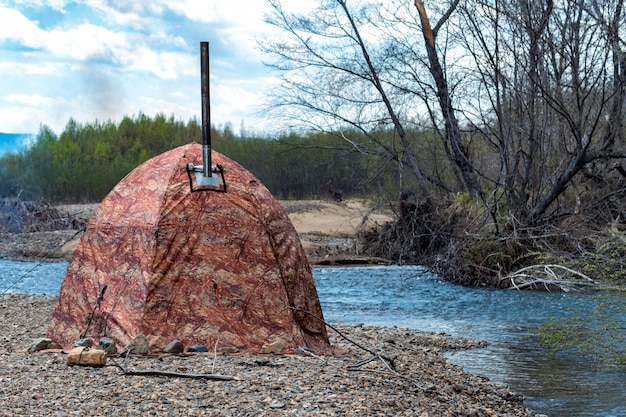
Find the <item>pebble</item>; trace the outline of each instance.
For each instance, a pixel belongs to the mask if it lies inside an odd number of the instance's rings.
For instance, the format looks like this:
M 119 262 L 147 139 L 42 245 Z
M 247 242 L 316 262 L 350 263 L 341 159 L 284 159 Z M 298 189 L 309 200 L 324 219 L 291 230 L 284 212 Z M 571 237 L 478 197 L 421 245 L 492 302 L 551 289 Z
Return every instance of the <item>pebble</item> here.
M 93 340 L 89 338 L 83 338 L 78 340 L 73 343 L 73 347 L 92 347 L 93 345 Z
M 52 342 L 50 339 L 46 338 L 38 338 L 32 343 L 31 344 L 28 349 L 28 353 L 32 353 L 47 349 Z
M 268 353 L 281 354 L 285 353 L 286 349 L 285 345 L 284 343 L 280 341 L 276 341 L 276 342 L 266 344 L 262 346 L 262 352 L 267 354 Z
M 167 345 L 166 345 L 164 349 L 163 350 L 164 353 L 168 353 L 175 354 L 182 353 L 184 350 L 184 345 L 178 340 L 174 340 Z
M 131 339 L 126 346 L 122 349 L 121 353 L 144 354 L 149 353 L 149 343 L 145 335 L 140 333 Z
M 64 354 L 49 351 L 27 354 L 26 350 L 34 340 L 44 337 L 56 302 L 56 297 L 11 294 L 0 296 L 0 391 L 0 407 L 14 415 L 78 416 L 83 415 L 232 416 L 285 415 L 348 416 L 379 415 L 416 416 L 468 416 L 539 417 L 525 406 L 523 397 L 504 387 L 468 373 L 446 361 L 443 355 L 446 350 L 467 348 L 469 341 L 404 329 L 334 324 L 342 333 L 373 351 L 395 359 L 395 370 L 401 377 L 394 375 L 378 360 L 354 367 L 372 355 L 350 344 L 329 329 L 332 344 L 350 349 L 347 354 L 331 356 L 309 355 L 249 354 L 170 356 L 155 357 L 131 356 L 124 358 L 124 365 L 130 370 L 153 370 L 202 374 L 212 373 L 235 376 L 233 381 L 212 381 L 184 378 L 122 375 L 121 370 L 110 361 L 102 368 L 66 367 Z
M 117 352 L 117 348 L 115 343 L 112 339 L 105 337 L 100 337 L 99 342 L 98 349 L 104 351 L 108 354 L 116 354 Z
M 209 350 L 207 346 L 203 345 L 191 345 L 193 346 L 189 346 L 187 350 L 189 352 L 208 352 Z

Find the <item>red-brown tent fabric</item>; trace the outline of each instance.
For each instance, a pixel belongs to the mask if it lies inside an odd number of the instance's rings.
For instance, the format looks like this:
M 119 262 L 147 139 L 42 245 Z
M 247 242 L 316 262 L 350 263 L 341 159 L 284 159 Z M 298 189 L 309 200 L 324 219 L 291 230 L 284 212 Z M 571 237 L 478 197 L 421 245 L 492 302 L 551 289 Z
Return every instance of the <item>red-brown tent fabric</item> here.
M 282 342 L 290 352 L 299 347 L 308 347 L 321 352 L 328 351 L 330 347 L 324 324 L 301 310 L 323 318 L 310 267 L 297 234 L 285 211 L 261 182 L 236 162 L 216 152 L 212 152 L 212 162 L 222 166 L 227 192 L 192 191 L 186 167 L 188 163 L 202 165 L 202 147 L 195 142 L 162 154 L 144 163 L 125 177 L 102 202 L 89 222 L 69 265 L 54 314 L 48 330 L 48 337 L 67 348 L 81 337 L 110 337 L 121 348 L 139 334 L 147 335 L 152 351 L 160 350 L 175 338 L 187 345 L 202 344 L 207 346 L 234 347 L 258 353 L 266 343 Z

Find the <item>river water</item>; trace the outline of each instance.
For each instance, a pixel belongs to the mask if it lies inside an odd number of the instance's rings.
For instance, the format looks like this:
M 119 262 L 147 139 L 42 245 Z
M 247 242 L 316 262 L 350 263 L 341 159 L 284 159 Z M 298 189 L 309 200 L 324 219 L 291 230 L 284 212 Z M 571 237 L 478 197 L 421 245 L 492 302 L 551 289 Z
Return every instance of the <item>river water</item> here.
M 362 323 L 370 325 L 403 326 L 423 331 L 442 332 L 457 337 L 486 340 L 489 344 L 488 348 L 449 353 L 450 361 L 475 374 L 485 376 L 526 396 L 529 408 L 553 417 L 561 416 L 596 417 L 626 416 L 626 372 L 603 368 L 592 361 L 569 353 L 551 353 L 540 347 L 533 330 L 549 318 L 584 313 L 585 309 L 591 309 L 597 298 L 593 293 L 569 293 L 525 292 L 464 288 L 442 281 L 419 266 L 369 266 L 340 268 L 314 268 L 313 272 L 325 318 L 328 322 Z M 68 263 L 26 263 L 0 260 L 0 291 L 58 295 Z

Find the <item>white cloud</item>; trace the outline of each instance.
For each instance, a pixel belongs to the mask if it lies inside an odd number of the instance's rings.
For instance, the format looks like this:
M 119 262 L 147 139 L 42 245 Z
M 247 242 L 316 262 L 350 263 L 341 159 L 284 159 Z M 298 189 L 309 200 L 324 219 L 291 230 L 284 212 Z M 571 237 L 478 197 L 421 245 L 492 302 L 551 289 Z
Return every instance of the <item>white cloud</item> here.
M 266 33 L 273 28 L 262 21 L 267 6 L 264 0 L 207 1 L 203 0 L 141 0 L 129 2 L 125 0 L 14 0 L 7 3 L 0 0 L 0 96 L 0 132 L 36 132 L 42 122 L 57 132 L 62 130 L 70 117 L 80 122 L 111 119 L 120 120 L 124 115 L 165 113 L 186 120 L 200 114 L 200 78 L 199 41 L 211 41 L 211 70 L 212 120 L 217 124 L 232 123 L 237 127 L 242 120 L 249 128 L 258 129 L 256 112 L 269 82 L 257 77 L 266 77 L 254 36 Z M 56 10 L 48 14 L 45 8 Z
M 6 62 L 0 62 L 0 74 L 13 75 L 53 75 L 59 73 L 65 66 L 64 64 L 52 63 L 53 62 L 33 63 L 25 63 L 8 61 Z
M 27 19 L 23 14 L 16 10 L 0 6 L 0 40 L 11 40 L 20 42 L 29 47 L 37 47 L 41 45 L 42 32 L 35 23 Z
M 25 111 L 19 108 L 0 108 L 0 124 L 2 132 L 13 133 L 36 133 L 39 131 L 40 121 L 38 121 L 47 116 L 44 111 L 39 110 L 31 111 L 33 110 Z
M 175 115 L 175 117 L 185 120 L 190 119 L 194 114 L 198 113 L 198 109 L 201 107 L 199 103 L 197 107 L 193 106 L 194 102 L 177 100 L 177 101 L 163 99 L 150 96 L 140 96 L 138 101 L 140 106 L 137 112 L 141 111 L 143 113 L 151 116 L 160 113 L 167 115 Z
M 35 6 L 40 6 L 38 7 L 47 6 L 58 11 L 63 11 L 66 5 L 73 0 L 18 0 L 14 3 L 18 5 Z
M 119 25 L 138 30 L 153 29 L 156 23 L 153 17 L 154 14 L 159 15 L 163 12 L 163 5 L 156 1 L 151 1 L 103 0 L 86 0 L 85 4 L 95 10 L 108 21 Z
M 31 25 L 22 25 L 28 29 L 16 34 L 25 46 L 42 48 L 53 55 L 55 60 L 62 59 L 70 59 L 78 61 L 88 61 L 107 62 L 113 65 L 118 65 L 129 71 L 139 70 L 145 72 L 151 72 L 163 79 L 175 79 L 181 74 L 189 75 L 192 58 L 187 54 L 157 51 L 149 47 L 147 39 L 142 35 L 138 35 L 111 31 L 103 27 L 89 24 L 84 24 L 66 31 L 56 29 L 49 32 L 42 31 Z M 31 64 L 28 68 L 31 73 L 46 73 L 46 70 L 38 70 Z M 16 68 L 16 64 L 2 63 L 6 70 L 10 67 Z M 47 62 L 44 66 L 48 71 L 55 67 Z M 181 39 L 174 37 L 173 42 L 181 44 Z
M 0 131 L 5 132 L 30 133 L 37 133 L 41 124 L 46 124 L 59 133 L 67 122 L 69 118 L 66 110 L 71 107 L 71 103 L 65 98 L 61 97 L 45 97 L 38 94 L 29 95 L 23 94 L 10 94 L 0 99 Z
M 210 23 L 229 20 L 229 15 L 223 12 L 226 3 L 241 3 L 236 0 L 224 1 L 216 1 L 208 2 L 205 0 L 177 0 L 169 2 L 167 5 L 170 10 L 193 21 L 198 21 Z M 243 14 L 246 11 L 240 9 L 239 12 Z
M 221 42 L 239 50 L 241 56 L 258 56 L 259 52 L 256 46 L 255 37 L 273 30 L 272 26 L 263 21 L 264 15 L 269 11 L 269 7 L 264 0 L 234 0 L 224 1 L 188 0 L 180 0 L 172 2 L 166 2 L 169 8 L 180 15 L 185 17 L 192 21 L 202 22 L 210 24 L 219 23 L 218 31 Z
M 67 31 L 56 29 L 45 34 L 45 46 L 47 50 L 57 57 L 64 57 L 79 60 L 84 60 L 93 57 L 114 62 L 116 61 L 116 54 L 129 48 L 126 36 L 122 33 L 115 33 L 103 27 L 88 24 L 84 24 Z
M 111 30 L 104 27 L 88 23 L 81 24 L 67 30 L 61 29 L 54 29 L 48 32 L 41 30 L 36 23 L 29 20 L 21 13 L 16 10 L 0 7 L 0 40 L 5 39 L 19 42 L 26 47 L 39 49 L 51 53 L 54 59 L 92 60 L 108 62 L 114 65 L 120 65 L 129 69 L 151 72 L 162 78 L 169 79 L 174 79 L 178 77 L 177 63 L 182 63 L 182 73 L 188 74 L 187 66 L 190 62 L 190 58 L 181 53 L 159 52 L 150 47 L 151 38 L 143 34 Z M 161 31 L 155 34 L 155 39 L 162 43 L 178 47 L 184 46 L 185 42 L 181 37 L 176 35 L 170 36 Z
M 138 70 L 144 72 L 152 72 L 160 78 L 170 80 L 176 79 L 182 75 L 192 75 L 197 73 L 196 66 L 197 66 L 195 57 L 187 54 L 164 52 L 160 53 L 145 47 L 142 47 L 134 51 L 125 51 L 121 54 L 126 65 L 125 71 L 129 71 Z
M 49 106 L 53 101 L 52 99 L 44 97 L 39 94 L 34 94 L 30 95 L 24 94 L 8 94 L 2 98 L 5 102 L 24 104 L 30 106 L 38 107 L 43 106 Z

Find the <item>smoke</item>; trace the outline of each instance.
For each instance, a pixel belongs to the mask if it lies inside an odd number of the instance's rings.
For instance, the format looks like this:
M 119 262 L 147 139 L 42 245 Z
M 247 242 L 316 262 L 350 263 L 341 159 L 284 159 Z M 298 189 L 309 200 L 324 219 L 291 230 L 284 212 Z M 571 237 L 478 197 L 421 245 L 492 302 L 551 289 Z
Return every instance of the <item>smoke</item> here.
M 95 57 L 83 62 L 78 69 L 79 81 L 77 88 L 77 98 L 81 108 L 81 115 L 76 115 L 78 118 L 91 120 L 96 119 L 101 120 L 114 119 L 120 116 L 123 110 L 124 91 L 120 84 L 112 74 L 111 67 L 104 64 L 102 58 Z

